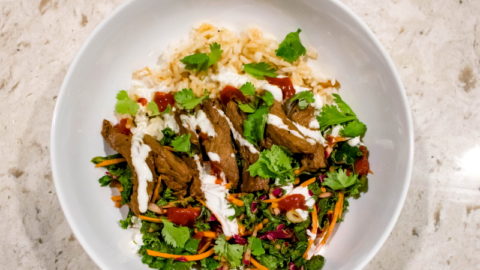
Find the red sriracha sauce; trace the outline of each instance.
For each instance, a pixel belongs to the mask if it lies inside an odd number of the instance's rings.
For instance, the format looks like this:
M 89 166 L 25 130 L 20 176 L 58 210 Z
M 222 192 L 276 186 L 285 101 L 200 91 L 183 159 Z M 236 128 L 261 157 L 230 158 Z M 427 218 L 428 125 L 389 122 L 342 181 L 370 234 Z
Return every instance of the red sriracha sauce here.
M 167 209 L 167 216 L 168 220 L 176 224 L 177 225 L 184 226 L 188 226 L 193 225 L 193 224 L 199 215 L 201 210 L 198 208 L 193 208 L 191 207 L 187 208 L 183 208 L 173 207 Z
M 139 103 L 143 106 L 147 105 L 148 102 L 147 99 L 146 99 L 142 97 L 143 98 L 138 98 L 137 101 Z
M 222 103 L 226 104 L 231 100 L 237 99 L 244 102 L 246 101 L 246 98 L 240 90 L 232 86 L 228 85 L 223 88 L 223 89 L 220 93 L 220 99 L 222 102 Z
M 279 78 L 269 77 L 265 77 L 265 78 L 270 84 L 278 86 L 282 91 L 284 100 L 288 99 L 293 96 L 294 96 L 296 92 L 292 82 L 290 78 L 288 77 Z
M 367 175 L 369 172 L 370 171 L 368 158 L 369 153 L 366 147 L 364 146 L 360 146 L 359 149 L 362 152 L 363 156 L 358 160 L 354 163 L 354 169 L 357 174 L 362 175 Z
M 293 194 L 287 196 L 278 202 L 278 205 L 279 209 L 286 212 L 287 211 L 295 209 L 301 209 L 306 210 L 307 208 L 305 204 L 305 199 L 304 195 L 300 194 Z
M 175 103 L 174 97 L 171 93 L 155 92 L 153 100 L 157 105 L 160 112 L 163 112 L 168 106 L 169 105 L 173 106 Z
M 116 129 L 121 133 L 125 135 L 129 135 L 131 134 L 130 129 L 126 127 L 126 126 L 128 119 L 126 118 L 122 118 L 119 123 L 114 126 L 115 130 Z

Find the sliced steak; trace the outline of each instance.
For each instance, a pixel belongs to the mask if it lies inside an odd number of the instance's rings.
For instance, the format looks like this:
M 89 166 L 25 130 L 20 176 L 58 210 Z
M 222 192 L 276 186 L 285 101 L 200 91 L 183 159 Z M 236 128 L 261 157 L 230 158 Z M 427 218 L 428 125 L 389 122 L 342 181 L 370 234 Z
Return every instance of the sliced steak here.
M 156 139 L 149 135 L 145 135 L 143 139 L 145 143 L 150 147 L 154 157 L 155 165 L 157 172 L 165 176 L 163 179 L 167 187 L 175 191 L 175 194 L 180 197 L 182 197 L 186 194 L 188 185 L 189 185 L 193 177 L 194 172 L 182 159 L 178 157 L 165 147 L 160 144 Z
M 241 157 L 245 162 L 242 169 L 241 176 L 242 181 L 241 188 L 242 192 L 252 192 L 262 190 L 268 190 L 269 186 L 268 184 L 269 180 L 259 177 L 252 177 L 247 170 L 250 165 L 257 161 L 259 157 L 259 153 L 251 153 L 248 147 L 244 146 L 237 142 L 235 142 L 239 151 Z M 246 117 L 245 117 L 244 113 L 239 110 L 238 106 L 235 102 L 231 101 L 227 103 L 225 111 L 226 116 L 229 118 L 232 125 L 236 130 L 239 134 L 243 134 L 243 122 Z
M 289 119 L 305 127 L 309 127 L 310 126 L 310 122 L 315 118 L 315 109 L 313 106 L 309 106 L 303 110 L 301 110 L 298 106 L 294 105 L 288 114 Z
M 268 120 L 266 131 L 267 135 L 272 141 L 275 144 L 283 146 L 287 148 L 294 153 L 304 153 L 311 154 L 315 152 L 315 145 L 310 143 L 288 118 L 282 108 L 282 106 L 279 102 L 275 102 L 270 109 L 269 115 L 269 122 Z M 281 119 L 281 123 L 270 122 L 270 118 Z M 286 127 L 282 127 L 283 124 Z M 270 115 L 274 115 L 272 117 Z
M 131 153 L 131 135 L 127 135 L 123 134 L 120 130 L 116 129 L 108 120 L 104 120 L 101 133 L 106 142 L 108 143 L 111 148 L 123 156 L 127 161 L 128 165 L 131 170 L 132 174 L 131 180 L 133 185 L 133 189 L 129 204 L 130 209 L 134 212 L 135 215 L 140 215 L 137 197 L 138 197 L 138 182 L 137 175 L 132 162 Z M 152 152 L 150 152 L 146 160 L 146 162 L 152 172 L 153 177 L 153 181 L 147 183 L 147 192 L 150 198 L 152 196 L 156 181 L 158 181 L 158 177 L 155 171 L 155 166 L 154 157 Z
M 206 152 L 216 153 L 220 157 L 219 164 L 221 169 L 225 175 L 228 183 L 231 183 L 232 187 L 236 187 L 239 179 L 239 174 L 233 145 L 230 133 L 230 129 L 227 121 L 216 109 L 221 107 L 212 100 L 204 102 L 204 110 L 207 116 L 214 128 L 216 135 L 215 137 L 207 136 L 202 142 Z

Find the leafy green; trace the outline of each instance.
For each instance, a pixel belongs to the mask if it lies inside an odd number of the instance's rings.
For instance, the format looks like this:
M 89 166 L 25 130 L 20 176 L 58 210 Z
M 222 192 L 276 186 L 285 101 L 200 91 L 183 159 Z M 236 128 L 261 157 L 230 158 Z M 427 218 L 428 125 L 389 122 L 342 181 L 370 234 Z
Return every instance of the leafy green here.
M 149 116 L 156 116 L 160 114 L 160 112 L 158 106 L 154 101 L 150 101 L 147 105 L 146 108 L 149 114 Z
M 204 270 L 215 270 L 220 267 L 219 266 L 220 262 L 210 257 L 209 257 L 200 261 L 201 263 L 201 269 Z
M 199 239 L 190 238 L 185 244 L 184 249 L 188 252 L 192 253 L 193 254 L 197 253 L 197 251 L 200 241 Z
M 189 153 L 191 149 L 191 145 L 190 140 L 191 134 L 184 134 L 176 137 L 172 140 L 171 144 L 174 150 L 178 152 L 184 152 Z
M 290 103 L 298 100 L 298 104 L 299 108 L 303 110 L 304 109 L 311 103 L 315 102 L 314 96 L 312 92 L 310 91 L 303 91 L 299 93 L 290 98 L 289 101 Z
M 346 104 L 340 96 L 341 95 L 335 94 L 333 94 L 334 100 L 334 101 L 343 113 L 348 114 L 346 115 L 351 115 L 356 116 L 356 115 L 348 104 Z
M 256 237 L 250 237 L 249 239 L 248 237 L 248 242 L 251 249 L 251 253 L 255 256 L 259 256 L 265 254 L 265 251 L 262 245 L 262 240 Z
M 363 155 L 359 148 L 350 146 L 348 143 L 344 142 L 340 143 L 339 143 L 332 153 L 331 156 L 332 160 L 337 164 L 344 164 L 353 165 L 355 161 Z
M 216 43 L 210 45 L 210 54 L 200 53 L 196 53 L 185 57 L 180 60 L 185 66 L 186 69 L 191 70 L 203 71 L 208 69 L 211 66 L 218 62 L 221 57 L 222 52 L 220 44 Z
M 116 112 L 122 114 L 128 114 L 134 116 L 137 112 L 139 108 L 139 104 L 135 101 L 129 98 L 127 91 L 123 90 L 121 90 L 117 95 L 116 97 L 117 101 L 115 107 Z
M 176 135 L 174 131 L 169 127 L 166 128 L 162 130 L 163 136 L 163 137 L 160 141 L 161 144 L 164 145 L 170 145 L 172 141 L 175 137 Z
M 194 264 L 196 262 L 186 262 L 176 261 L 172 259 L 168 259 L 170 260 L 167 260 L 165 266 L 161 269 L 178 270 L 190 270 Z
M 91 162 L 95 164 L 101 163 L 102 162 L 106 160 L 114 159 L 118 158 L 122 158 L 122 155 L 120 154 L 112 154 L 114 155 L 101 156 L 97 156 L 91 159 Z
M 252 177 L 259 176 L 264 178 L 268 178 L 279 179 L 281 183 L 287 183 L 293 181 L 294 177 L 294 169 L 292 166 L 292 158 L 288 152 L 281 147 L 274 144 L 270 149 L 263 150 L 260 154 L 259 158 L 256 162 L 249 166 L 248 171 Z
M 239 103 L 238 105 L 241 111 L 242 110 L 243 112 L 250 113 L 256 112 L 255 111 L 256 109 L 254 105 L 250 103 Z
M 132 221 L 133 213 L 130 211 L 125 219 L 121 220 L 119 220 L 119 224 L 121 228 L 126 229 L 132 224 Z
M 301 29 L 299 29 L 295 32 L 290 32 L 279 45 L 279 47 L 276 51 L 276 55 L 291 63 L 297 60 L 301 55 L 305 55 L 306 53 L 306 49 L 301 43 L 299 35 L 301 31 Z
M 266 255 L 259 256 L 258 259 L 262 265 L 263 265 L 269 269 L 277 269 L 279 265 L 279 259 L 275 256 L 264 254 Z
M 246 82 L 248 83 L 243 84 L 239 89 L 244 95 L 251 96 L 255 95 L 255 86 L 250 82 Z
M 276 70 L 268 64 L 264 62 L 258 62 L 260 63 L 256 63 L 244 64 L 243 67 L 244 71 L 254 77 L 258 79 L 264 79 L 265 76 L 270 77 L 277 77 Z
M 274 97 L 272 93 L 268 91 L 264 91 L 263 95 L 260 96 L 260 98 L 264 101 L 266 105 L 270 107 L 271 106 L 274 104 Z
M 157 205 L 162 206 L 167 205 L 169 202 L 177 200 L 177 198 L 173 195 L 173 191 L 169 188 L 166 188 L 161 195 L 159 200 L 157 201 Z
M 109 185 L 113 179 L 112 177 L 108 175 L 106 175 L 102 176 L 102 177 L 98 179 L 99 184 L 103 187 Z
M 357 116 L 347 114 L 339 110 L 339 108 L 333 105 L 326 105 L 322 107 L 322 110 L 319 116 L 317 116 L 317 120 L 319 121 L 320 129 L 324 130 L 331 126 L 344 123 L 350 121 L 355 120 Z
M 350 175 L 347 175 L 347 171 L 342 169 L 338 169 L 337 171 L 329 172 L 327 172 L 327 176 L 324 181 L 323 185 L 327 186 L 334 190 L 338 190 L 347 188 L 351 186 L 357 182 L 358 180 L 358 175 L 354 174 L 355 173 L 350 173 Z
M 226 260 L 232 268 L 237 267 L 241 265 L 241 261 L 243 254 L 244 246 L 237 244 L 229 244 L 226 240 L 224 235 L 223 235 L 218 238 L 215 242 L 214 250 L 216 254 L 226 259 Z
M 163 219 L 162 222 L 164 226 L 161 233 L 165 241 L 165 242 L 174 247 L 178 247 L 182 248 L 186 245 L 185 244 L 190 237 L 190 232 L 188 228 L 189 227 L 177 226 L 176 226 L 171 222 L 166 219 Z
M 340 132 L 341 135 L 345 137 L 355 137 L 359 136 L 362 137 L 365 133 L 367 129 L 366 125 L 363 123 L 357 120 L 355 120 L 346 124 L 346 125 Z
M 243 135 L 250 143 L 255 144 L 260 141 L 264 138 L 265 126 L 267 121 L 267 117 L 269 109 L 265 106 L 261 106 L 253 113 L 248 115 L 246 119 L 243 124 L 244 130 Z
M 324 257 L 320 255 L 315 255 L 317 256 L 314 256 L 309 260 L 305 263 L 305 269 L 308 270 L 321 270 L 323 267 L 325 262 Z
M 206 94 L 200 97 L 196 97 L 193 92 L 191 88 L 185 88 L 180 91 L 175 93 L 174 98 L 176 102 L 180 107 L 185 109 L 190 110 L 197 106 L 199 104 L 203 102 L 203 100 L 204 100 L 208 98 L 208 94 Z
M 121 183 L 123 190 L 120 192 L 122 197 L 121 204 L 125 204 L 129 202 L 130 201 L 130 197 L 132 193 L 133 189 L 133 185 L 131 180 L 132 176 L 130 169 L 128 167 L 118 176 L 117 180 Z

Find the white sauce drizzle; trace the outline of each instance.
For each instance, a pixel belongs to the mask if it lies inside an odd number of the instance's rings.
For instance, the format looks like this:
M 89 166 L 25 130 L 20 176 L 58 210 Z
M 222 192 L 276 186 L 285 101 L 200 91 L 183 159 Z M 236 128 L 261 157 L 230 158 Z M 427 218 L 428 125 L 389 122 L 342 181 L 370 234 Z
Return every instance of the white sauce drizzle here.
M 202 165 L 197 154 L 194 157 L 199 173 L 199 177 L 201 181 L 201 188 L 204 193 L 207 207 L 209 208 L 218 220 L 222 226 L 223 232 L 226 236 L 232 236 L 238 234 L 238 224 L 236 219 L 231 220 L 230 221 L 228 217 L 235 215 L 235 210 L 230 206 L 226 198 L 229 193 L 225 186 L 220 184 L 215 184 L 217 177 L 210 174 Z
M 253 145 L 244 138 L 243 137 L 234 127 L 230 120 L 225 114 L 223 111 L 217 108 L 215 108 L 221 116 L 225 118 L 229 126 L 235 140 L 238 141 L 241 146 L 244 146 L 248 148 L 250 152 L 254 154 L 258 154 L 259 152 Z
M 312 139 L 317 142 L 323 144 L 327 143 L 326 142 L 321 133 L 319 130 L 313 130 L 303 126 L 303 125 L 300 124 L 293 121 L 292 122 L 295 126 L 301 133 L 307 137 Z
M 195 130 L 198 126 L 200 128 L 201 132 L 206 133 L 208 136 L 215 137 L 216 135 L 215 129 L 203 110 L 198 110 L 200 111 L 197 111 L 196 115 L 180 115 L 180 118 L 183 126 L 191 130 Z
M 268 114 L 267 123 L 268 124 L 273 125 L 279 128 L 286 130 L 293 135 L 299 138 L 304 139 L 306 138 L 300 133 L 295 130 L 291 130 L 283 121 L 281 118 L 276 115 L 272 114 Z M 306 139 L 310 144 L 314 144 L 316 143 L 312 140 Z
M 131 129 L 132 134 L 131 153 L 132 162 L 138 179 L 138 186 L 137 190 L 138 194 L 137 198 L 138 202 L 139 210 L 142 214 L 147 210 L 149 197 L 147 190 L 147 182 L 151 182 L 153 180 L 153 176 L 151 171 L 146 162 L 148 155 L 151 150 L 149 146 L 143 143 L 143 138 L 146 132 L 148 124 L 148 118 L 145 111 L 144 107 L 140 107 L 135 118 L 136 127 Z
M 362 144 L 361 143 L 360 137 L 356 136 L 358 137 L 355 137 L 347 141 L 349 142 L 347 142 L 350 146 L 354 147 Z
M 337 125 L 333 127 L 330 135 L 334 137 L 338 137 L 340 135 L 340 131 L 344 128 L 340 125 Z
M 208 152 L 207 154 L 210 160 L 216 162 L 220 162 L 220 156 L 216 153 L 212 152 Z
M 309 128 L 312 129 L 320 129 L 320 126 L 318 120 L 315 118 L 314 118 L 310 121 L 309 126 Z
M 165 114 L 162 116 L 158 116 L 151 119 L 150 120 L 148 125 L 145 131 L 145 133 L 154 137 L 158 140 L 161 140 L 163 137 L 162 129 L 168 128 L 172 129 L 175 133 L 179 133 L 179 127 L 173 115 L 169 114 Z
M 270 83 L 264 83 L 258 88 L 260 88 L 267 91 L 271 93 L 276 101 L 280 101 L 280 103 L 283 99 L 283 93 L 281 89 L 278 86 L 269 84 Z

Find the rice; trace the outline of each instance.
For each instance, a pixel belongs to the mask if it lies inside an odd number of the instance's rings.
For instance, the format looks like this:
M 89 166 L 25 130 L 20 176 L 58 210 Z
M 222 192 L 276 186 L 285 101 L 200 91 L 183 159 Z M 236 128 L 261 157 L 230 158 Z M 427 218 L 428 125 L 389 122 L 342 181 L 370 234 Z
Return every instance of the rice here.
M 317 59 L 317 53 L 313 48 L 309 47 L 306 54 L 293 63 L 287 62 L 275 55 L 275 51 L 278 47 L 279 41 L 266 35 L 259 28 L 250 28 L 243 32 L 237 33 L 207 23 L 203 23 L 191 31 L 189 39 L 168 51 L 161 56 L 157 67 L 150 68 L 146 67 L 133 72 L 133 79 L 142 81 L 145 86 L 153 88 L 160 86 L 171 91 L 178 91 L 184 88 L 191 88 L 196 95 L 202 95 L 206 89 L 213 95 L 222 89 L 219 82 L 210 79 L 209 75 L 216 74 L 219 70 L 228 69 L 235 71 L 239 74 L 244 74 L 243 69 L 244 64 L 260 62 L 266 62 L 274 67 L 279 75 L 290 77 L 294 85 L 309 88 L 315 93 L 321 94 L 326 100 L 330 100 L 330 93 L 340 86 L 334 80 L 322 79 L 314 75 L 311 68 L 308 64 L 308 59 Z M 195 72 L 185 69 L 184 65 L 180 60 L 186 56 L 196 53 L 209 53 L 209 44 L 219 43 L 223 52 L 220 60 L 206 72 Z

